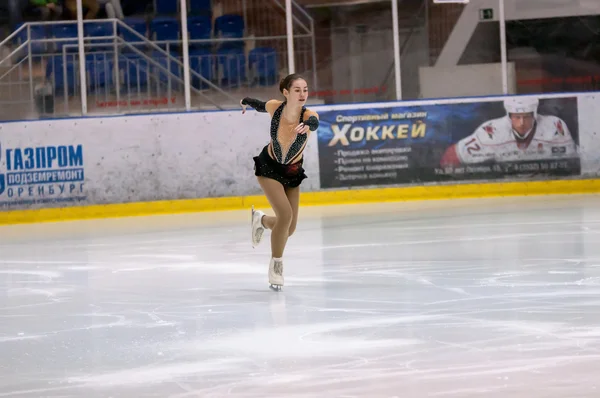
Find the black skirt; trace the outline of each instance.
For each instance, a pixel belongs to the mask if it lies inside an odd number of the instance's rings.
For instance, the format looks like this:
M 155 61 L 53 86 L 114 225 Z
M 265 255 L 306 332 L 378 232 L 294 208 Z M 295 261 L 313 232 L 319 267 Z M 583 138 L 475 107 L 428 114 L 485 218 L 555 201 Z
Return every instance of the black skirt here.
M 303 168 L 303 159 L 293 164 L 281 164 L 269 156 L 268 150 L 268 146 L 265 146 L 259 155 L 253 158 L 255 165 L 255 175 L 273 179 L 281 183 L 285 187 L 298 187 L 301 183 L 307 177 Z

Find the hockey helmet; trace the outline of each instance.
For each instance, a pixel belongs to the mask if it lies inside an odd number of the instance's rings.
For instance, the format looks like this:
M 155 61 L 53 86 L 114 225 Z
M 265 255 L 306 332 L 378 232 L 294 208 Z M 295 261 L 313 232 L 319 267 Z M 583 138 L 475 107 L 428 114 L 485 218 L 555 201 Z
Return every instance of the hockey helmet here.
M 510 114 L 520 114 L 533 113 L 534 123 L 526 132 L 522 133 L 513 127 L 512 128 L 513 133 L 520 139 L 525 139 L 531 134 L 534 129 L 537 122 L 537 113 L 539 104 L 539 100 L 534 97 L 512 97 L 514 98 L 509 98 L 504 101 L 504 106 L 507 113 L 507 118 L 510 118 Z
M 514 98 L 509 98 L 504 101 L 504 107 L 508 115 L 515 113 L 533 113 L 536 118 L 539 104 L 539 99 L 534 97 L 512 97 Z

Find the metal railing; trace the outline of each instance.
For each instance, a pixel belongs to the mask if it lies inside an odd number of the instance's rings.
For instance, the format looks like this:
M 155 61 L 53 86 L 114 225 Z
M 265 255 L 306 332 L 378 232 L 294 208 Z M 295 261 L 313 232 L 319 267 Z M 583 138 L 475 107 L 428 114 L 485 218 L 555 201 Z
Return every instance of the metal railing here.
M 407 33 L 404 36 L 400 44 L 400 49 L 401 61 L 406 54 L 409 43 L 419 29 L 426 24 L 427 3 L 423 1 L 421 5 L 410 20 L 413 23 L 407 24 L 410 26 Z M 382 87 L 391 86 L 393 81 L 395 80 L 394 71 L 394 62 L 391 62 L 383 80 L 380 85 Z M 391 92 L 389 91 L 386 93 L 381 93 L 377 95 L 377 100 L 381 101 L 390 99 Z
M 312 50 L 312 86 L 314 90 L 318 90 L 319 88 L 317 76 L 316 42 L 316 41 L 314 20 L 304 8 L 294 1 L 291 2 L 292 8 L 292 23 L 303 32 L 300 36 L 306 36 L 310 37 L 310 47 Z M 283 13 L 285 17 L 285 0 L 272 0 Z M 299 36 L 295 34 L 295 38 Z
M 87 20 L 82 22 L 86 30 L 92 24 L 111 24 L 111 31 L 98 36 L 87 34 L 83 39 L 84 60 L 80 59 L 77 33 L 65 37 L 47 32 L 64 26 L 75 25 L 77 21 L 44 22 L 28 23 L 21 26 L 0 44 L 16 43 L 10 54 L 0 61 L 0 120 L 14 120 L 44 117 L 67 117 L 81 115 L 84 104 L 88 114 L 116 114 L 155 111 L 173 111 L 186 109 L 183 99 L 185 90 L 184 63 L 181 53 L 183 40 L 163 41 L 150 40 L 120 20 Z M 238 107 L 240 98 L 262 86 L 272 91 L 287 68 L 287 56 L 286 35 L 269 37 L 219 38 L 200 40 L 188 40 L 191 105 L 193 109 L 233 109 Z M 308 43 L 296 49 L 296 70 L 316 76 L 314 46 L 314 37 L 310 34 L 295 35 L 296 41 Z M 249 48 L 248 41 L 256 43 L 255 48 Z M 80 74 L 82 62 L 84 73 Z

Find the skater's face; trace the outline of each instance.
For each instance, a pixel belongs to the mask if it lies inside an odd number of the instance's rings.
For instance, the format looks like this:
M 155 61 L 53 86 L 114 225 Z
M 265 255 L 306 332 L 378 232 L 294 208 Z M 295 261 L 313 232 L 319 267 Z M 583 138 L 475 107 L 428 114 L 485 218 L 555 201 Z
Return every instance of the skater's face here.
M 293 81 L 291 85 L 289 90 L 284 90 L 284 94 L 287 99 L 288 103 L 292 104 L 296 104 L 302 106 L 305 104 L 308 98 L 308 89 L 307 82 L 303 79 L 298 79 Z
M 524 136 L 526 134 L 533 128 L 534 122 L 534 113 L 514 113 L 509 115 L 510 117 L 513 129 L 520 135 Z

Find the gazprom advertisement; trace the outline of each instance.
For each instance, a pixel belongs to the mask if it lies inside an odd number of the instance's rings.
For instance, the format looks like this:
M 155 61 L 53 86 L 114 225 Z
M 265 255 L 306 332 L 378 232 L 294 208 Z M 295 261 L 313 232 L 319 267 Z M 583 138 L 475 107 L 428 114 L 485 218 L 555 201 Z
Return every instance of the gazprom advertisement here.
M 0 206 L 6 209 L 10 209 L 27 205 L 82 201 L 86 199 L 85 190 L 84 145 L 67 145 L 24 147 L 5 147 L 0 142 L 0 161 L 2 168 L 0 172 Z
M 402 106 L 319 112 L 320 120 L 318 139 L 321 188 L 386 185 L 482 179 L 531 178 L 536 176 L 581 175 L 580 166 L 577 103 L 577 97 L 542 99 L 527 97 L 513 97 L 496 101 L 440 105 Z

